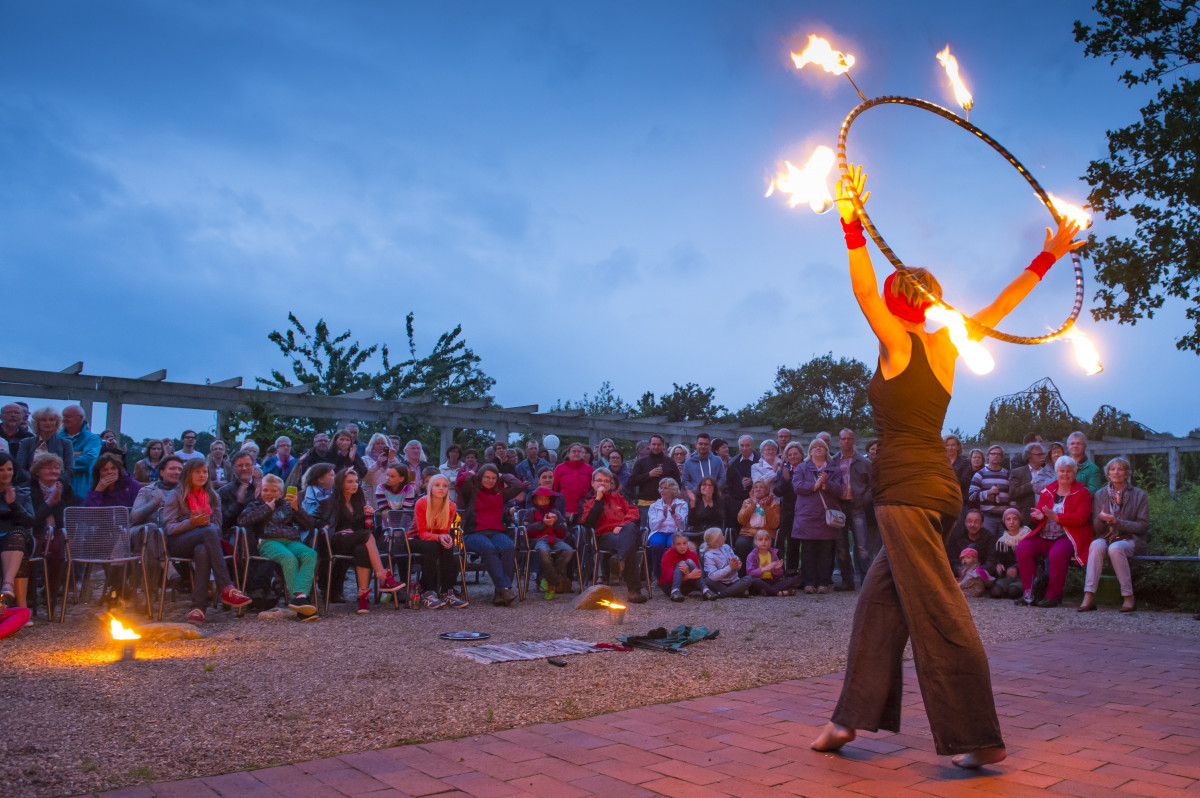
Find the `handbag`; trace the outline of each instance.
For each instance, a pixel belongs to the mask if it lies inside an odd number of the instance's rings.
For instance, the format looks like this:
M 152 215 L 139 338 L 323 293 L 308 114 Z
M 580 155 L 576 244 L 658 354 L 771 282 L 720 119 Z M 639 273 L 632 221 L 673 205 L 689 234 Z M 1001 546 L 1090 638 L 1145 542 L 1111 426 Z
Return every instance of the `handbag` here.
M 827 526 L 839 529 L 844 528 L 846 524 L 846 516 L 844 512 L 838 509 L 829 508 L 826 502 L 823 492 L 817 492 L 825 509 L 825 522 Z

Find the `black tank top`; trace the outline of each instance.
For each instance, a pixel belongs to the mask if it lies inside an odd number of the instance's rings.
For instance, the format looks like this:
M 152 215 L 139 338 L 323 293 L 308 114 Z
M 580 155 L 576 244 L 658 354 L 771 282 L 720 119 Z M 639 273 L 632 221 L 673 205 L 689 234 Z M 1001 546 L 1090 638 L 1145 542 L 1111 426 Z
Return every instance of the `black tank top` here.
M 872 483 L 875 504 L 883 505 L 907 505 L 956 516 L 961 508 L 962 496 L 958 483 L 945 451 L 941 434 L 950 396 L 931 369 L 922 340 L 915 333 L 909 332 L 912 350 L 909 367 L 889 380 L 885 380 L 878 365 L 868 389 L 868 396 L 873 409 L 876 434 L 880 443 L 879 456 L 872 462 Z

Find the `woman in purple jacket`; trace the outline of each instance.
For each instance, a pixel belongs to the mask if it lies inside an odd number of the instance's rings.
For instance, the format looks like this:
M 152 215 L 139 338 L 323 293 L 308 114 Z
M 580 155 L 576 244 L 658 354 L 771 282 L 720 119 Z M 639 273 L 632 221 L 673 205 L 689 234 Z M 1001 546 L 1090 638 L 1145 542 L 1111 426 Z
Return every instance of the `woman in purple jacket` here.
M 135 500 L 142 486 L 126 472 L 121 457 L 111 452 L 100 455 L 93 471 L 92 488 L 84 499 L 84 507 L 123 507 L 132 508 Z
M 829 462 L 829 447 L 822 438 L 815 438 L 808 447 L 809 458 L 795 467 L 792 472 L 792 485 L 796 496 L 792 538 L 801 541 L 801 580 L 805 593 L 827 593 L 832 591 L 832 576 L 837 536 L 841 530 L 826 525 L 826 509 L 840 509 L 840 497 L 843 489 L 842 470 Z

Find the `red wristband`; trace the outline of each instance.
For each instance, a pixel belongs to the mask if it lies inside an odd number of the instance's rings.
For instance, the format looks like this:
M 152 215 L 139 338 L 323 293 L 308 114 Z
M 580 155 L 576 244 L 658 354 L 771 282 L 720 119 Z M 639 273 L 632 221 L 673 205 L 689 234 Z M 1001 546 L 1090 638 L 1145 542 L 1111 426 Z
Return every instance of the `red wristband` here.
M 1051 253 L 1043 251 L 1035 257 L 1026 270 L 1032 271 L 1037 276 L 1040 281 L 1054 264 L 1057 260 Z
M 856 219 L 852 222 L 848 223 L 843 220 L 841 222 L 845 240 L 848 250 L 853 250 L 865 246 L 866 242 L 863 232 L 863 225 L 861 219 Z

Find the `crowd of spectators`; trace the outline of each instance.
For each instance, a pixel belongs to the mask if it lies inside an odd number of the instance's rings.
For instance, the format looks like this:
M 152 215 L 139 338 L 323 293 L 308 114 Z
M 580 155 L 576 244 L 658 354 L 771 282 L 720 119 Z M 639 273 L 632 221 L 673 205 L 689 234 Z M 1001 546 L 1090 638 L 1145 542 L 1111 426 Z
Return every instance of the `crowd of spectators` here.
M 51 585 L 61 582 L 63 509 L 74 505 L 129 508 L 134 539 L 156 563 L 169 557 L 190 561 L 191 623 L 203 623 L 210 596 L 236 609 L 254 600 L 238 589 L 227 562 L 240 528 L 259 555 L 279 565 L 285 604 L 304 619 L 316 613 L 314 587 L 339 604 L 352 566 L 359 613 L 370 612 L 372 595 L 432 608 L 469 606 L 460 554 L 470 555 L 492 582 L 494 604 L 512 605 L 518 593 L 518 527 L 523 531 L 535 564 L 537 588 L 547 599 L 572 590 L 594 558 L 627 587 L 630 602 L 645 602 L 654 583 L 673 600 L 853 591 L 880 548 L 872 497 L 872 464 L 881 443 L 870 440 L 861 448 L 853 430 L 819 434 L 802 444 L 786 428 L 758 444 L 748 435 L 732 443 L 701 431 L 687 444 L 653 435 L 624 452 L 612 439 L 567 445 L 561 454 L 532 440 L 517 448 L 498 438 L 482 452 L 454 444 L 434 460 L 420 443 L 378 433 L 363 443 L 357 425 L 315 435 L 308 451 L 296 453 L 288 436 L 278 438 L 262 452 L 252 439 L 235 446 L 215 439 L 202 454 L 194 430 L 183 431 L 178 451 L 171 439 L 151 440 L 131 470 L 115 434 L 89 431 L 81 407 L 34 411 L 12 403 L 0 410 L 0 592 L 5 602 L 25 606 L 29 598 L 29 558 L 37 553 L 52 563 Z M 1002 446 L 964 452 L 956 435 L 945 437 L 946 454 L 962 490 L 963 510 L 946 543 L 947 558 L 967 592 L 1047 607 L 1059 604 L 1071 560 L 1087 567 L 1083 611 L 1092 610 L 1103 560 L 1111 559 L 1128 611 L 1134 606 L 1128 558 L 1144 552 L 1149 519 L 1145 493 L 1129 484 L 1129 462 L 1116 457 L 1102 470 L 1087 456 L 1087 439 L 1077 431 L 1063 445 L 1028 436 L 1022 451 L 1006 463 Z M 390 569 L 399 556 L 416 554 L 414 577 Z

